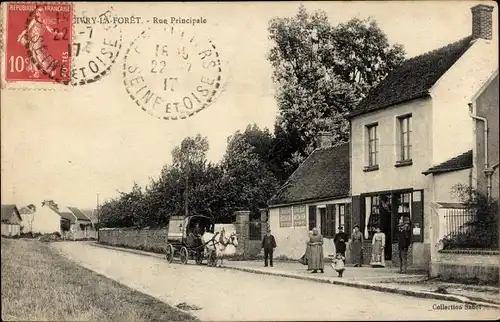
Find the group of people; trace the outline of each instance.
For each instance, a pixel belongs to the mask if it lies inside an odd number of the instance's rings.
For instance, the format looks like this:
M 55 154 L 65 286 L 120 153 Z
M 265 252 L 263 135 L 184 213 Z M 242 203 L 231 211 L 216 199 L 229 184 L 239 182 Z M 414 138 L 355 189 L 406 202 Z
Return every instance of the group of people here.
M 306 251 L 299 261 L 303 264 L 308 266 L 308 270 L 312 273 L 324 272 L 324 264 L 323 237 L 319 232 L 318 228 L 313 228 L 306 244 Z M 408 255 L 408 250 L 411 243 L 411 224 L 408 217 L 401 217 L 398 223 L 396 235 L 398 240 L 400 263 L 400 273 L 407 273 Z M 345 270 L 346 253 L 349 237 L 343 230 L 343 227 L 338 227 L 339 232 L 334 236 L 335 252 L 336 254 L 332 261 L 332 266 L 340 278 Z M 375 267 L 385 267 L 384 251 L 386 240 L 385 235 L 379 227 L 375 227 L 375 233 L 372 239 L 372 250 L 370 266 Z M 363 252 L 364 238 L 359 226 L 355 224 L 351 237 L 351 241 L 349 247 L 352 262 L 355 267 L 362 267 L 363 261 Z M 267 268 L 268 265 L 268 259 L 271 267 L 273 266 L 272 257 L 277 244 L 274 237 L 269 230 L 262 242 L 262 247 L 264 250 L 264 263 Z

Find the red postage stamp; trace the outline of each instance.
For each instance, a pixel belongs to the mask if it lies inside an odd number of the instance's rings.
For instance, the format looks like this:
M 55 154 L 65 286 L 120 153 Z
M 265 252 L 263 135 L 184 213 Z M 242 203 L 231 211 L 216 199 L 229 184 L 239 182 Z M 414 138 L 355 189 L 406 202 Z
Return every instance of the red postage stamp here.
M 73 5 L 69 3 L 30 3 L 12 2 L 7 5 L 6 45 L 5 66 L 6 81 L 25 81 L 54 82 L 68 84 L 71 79 L 71 52 L 73 17 Z

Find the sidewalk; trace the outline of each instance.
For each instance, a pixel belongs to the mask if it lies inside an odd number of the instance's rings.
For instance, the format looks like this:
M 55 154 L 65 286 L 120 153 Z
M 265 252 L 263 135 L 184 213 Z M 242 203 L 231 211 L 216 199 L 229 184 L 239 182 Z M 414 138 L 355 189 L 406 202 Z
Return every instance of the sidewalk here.
M 346 286 L 400 294 L 417 297 L 452 301 L 466 304 L 500 308 L 499 289 L 491 286 L 478 286 L 447 283 L 438 281 L 428 281 L 426 275 L 415 273 L 399 274 L 397 268 L 347 267 L 343 278 L 339 278 L 329 263 L 325 264 L 324 274 L 319 273 L 313 274 L 307 271 L 307 267 L 297 262 L 274 261 L 274 267 L 264 267 L 262 261 L 238 261 L 224 260 L 223 267 L 252 273 L 278 276 Z M 164 255 L 137 250 L 116 247 L 91 243 L 92 246 L 111 249 L 164 259 Z M 444 289 L 444 292 L 434 292 L 439 288 Z
M 307 267 L 299 263 L 289 262 L 275 261 L 274 267 L 264 267 L 262 261 L 224 261 L 224 266 L 244 271 L 250 272 L 311 280 L 320 282 L 365 288 L 389 292 L 399 293 L 416 296 L 419 292 L 421 297 L 447 299 L 465 303 L 470 302 L 483 302 L 500 305 L 499 288 L 491 286 L 466 285 L 454 283 L 448 283 L 435 280 L 428 280 L 428 276 L 415 272 L 410 271 L 407 275 L 398 273 L 399 268 L 373 268 L 368 266 L 358 267 L 347 267 L 342 278 L 337 277 L 337 274 L 329 264 L 325 263 L 325 267 L 324 274 L 319 273 L 313 274 L 307 270 Z M 440 291 L 434 292 L 439 289 Z

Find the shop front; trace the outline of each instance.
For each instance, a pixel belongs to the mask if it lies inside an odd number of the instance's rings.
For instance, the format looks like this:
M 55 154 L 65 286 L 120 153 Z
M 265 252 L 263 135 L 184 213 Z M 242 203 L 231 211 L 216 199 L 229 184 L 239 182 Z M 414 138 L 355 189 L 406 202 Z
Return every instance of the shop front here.
M 412 229 L 412 244 L 409 256 L 409 264 L 420 261 L 414 258 L 417 254 L 411 252 L 413 249 L 418 248 L 417 244 L 422 244 L 424 239 L 423 232 L 423 190 L 409 189 L 397 190 L 366 193 L 359 196 L 360 200 L 359 204 L 360 208 L 358 212 L 359 216 L 356 221 L 354 212 L 352 221 L 358 223 L 365 238 L 364 257 L 363 261 L 365 265 L 369 264 L 371 259 L 372 245 L 372 241 L 378 227 L 385 236 L 384 258 L 388 265 L 399 265 L 397 231 L 398 223 L 400 219 L 406 217 L 411 221 Z

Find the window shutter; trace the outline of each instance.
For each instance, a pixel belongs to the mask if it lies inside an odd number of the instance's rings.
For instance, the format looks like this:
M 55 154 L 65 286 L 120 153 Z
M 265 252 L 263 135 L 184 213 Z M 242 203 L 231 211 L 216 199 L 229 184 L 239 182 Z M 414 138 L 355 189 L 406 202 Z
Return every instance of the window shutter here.
M 331 204 L 330 204 L 328 205 L 327 206 L 327 224 L 326 233 L 324 237 L 333 237 L 335 233 L 335 205 Z
M 424 238 L 424 216 L 423 199 L 424 197 L 422 189 L 418 191 L 413 191 L 412 202 L 412 215 L 411 213 L 412 231 L 417 225 L 420 229 L 420 235 L 412 235 L 412 242 L 423 242 Z
M 309 231 L 310 231 L 317 226 L 316 219 L 316 206 L 309 206 L 308 220 L 308 225 Z
M 346 204 L 345 209 L 344 226 L 344 231 L 348 236 L 350 238 L 352 232 L 351 217 L 351 206 L 350 204 Z

